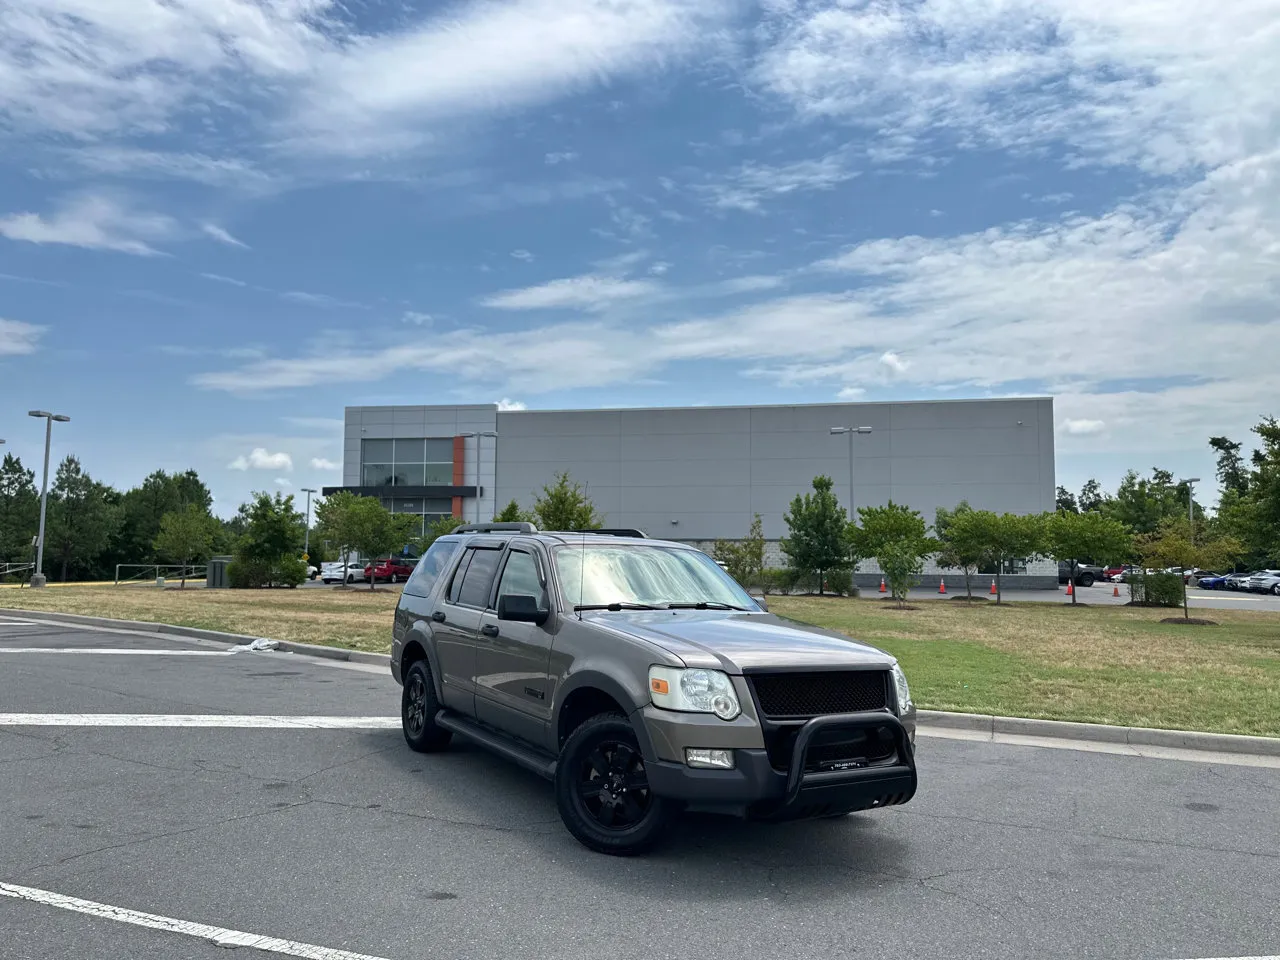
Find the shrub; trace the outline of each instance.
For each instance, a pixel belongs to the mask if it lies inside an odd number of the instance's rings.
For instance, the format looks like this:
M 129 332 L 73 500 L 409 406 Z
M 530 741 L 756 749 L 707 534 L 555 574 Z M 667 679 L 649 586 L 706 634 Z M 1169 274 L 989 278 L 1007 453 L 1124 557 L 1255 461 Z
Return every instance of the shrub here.
M 853 582 L 852 571 L 848 569 L 834 569 L 827 572 L 825 578 L 826 589 L 837 594 L 853 595 Z
M 760 570 L 755 579 L 756 582 L 749 585 L 759 587 L 766 595 L 781 592 L 783 581 L 787 571 L 782 568 L 765 568 Z
M 1132 577 L 1129 582 L 1131 601 L 1137 605 L 1160 607 L 1181 607 L 1183 603 L 1183 593 L 1184 587 L 1182 575 L 1175 573 L 1158 572 Z
M 284 557 L 277 562 L 271 572 L 270 581 L 277 585 L 294 587 L 304 582 L 307 578 L 307 563 L 296 557 Z
M 231 588 L 256 588 L 264 586 L 269 582 L 271 571 L 269 565 L 256 560 L 236 559 L 227 564 L 227 573 L 228 583 Z

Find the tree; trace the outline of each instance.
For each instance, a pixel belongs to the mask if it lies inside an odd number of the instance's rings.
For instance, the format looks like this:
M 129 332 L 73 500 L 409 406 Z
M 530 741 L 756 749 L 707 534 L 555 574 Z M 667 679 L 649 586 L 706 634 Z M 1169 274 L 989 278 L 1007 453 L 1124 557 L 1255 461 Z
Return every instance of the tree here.
M 941 567 L 962 569 L 964 575 L 967 597 L 972 602 L 971 578 L 983 558 L 980 546 L 965 537 L 966 527 L 962 524 L 957 526 L 954 522 L 958 515 L 974 512 L 967 501 L 962 500 L 952 511 L 939 506 L 935 513 L 934 531 L 939 547 L 939 552 L 936 561 Z
M 198 502 L 189 502 L 180 510 L 171 512 L 162 517 L 155 543 L 155 548 L 158 554 L 182 564 L 181 588 L 185 590 L 186 568 L 191 561 L 208 557 L 216 530 L 217 523 Z
M 507 523 L 518 522 L 535 522 L 533 512 L 523 510 L 516 499 L 511 499 L 501 511 L 494 516 L 494 521 Z
M 832 490 L 833 482 L 830 477 L 818 476 L 812 482 L 814 493 L 795 496 L 784 518 L 790 535 L 782 540 L 780 545 L 792 568 L 803 576 L 817 575 L 820 594 L 824 592 L 822 577 L 826 571 L 850 566 L 850 544 L 847 532 L 848 515 L 846 509 L 839 505 Z
M 1092 477 L 1083 485 L 1078 498 L 1079 512 L 1091 512 L 1101 510 L 1109 497 L 1102 491 L 1100 483 Z
M 294 507 L 294 497 L 258 491 L 251 502 L 241 510 L 245 517 L 245 530 L 236 544 L 234 568 L 228 568 L 228 576 L 234 586 L 269 586 L 278 583 L 294 586 L 306 578 L 306 566 L 300 558 L 304 538 L 303 517 Z
M 12 454 L 6 454 L 0 464 L 0 565 L 9 562 L 26 562 L 30 554 L 30 545 L 38 530 L 39 497 L 34 482 L 34 472 L 23 467 L 19 458 Z
M 91 562 L 106 549 L 119 523 L 118 509 L 111 501 L 112 490 L 83 471 L 79 460 L 73 455 L 68 455 L 59 466 L 50 493 L 46 528 L 47 550 L 60 565 L 60 579 L 65 583 L 72 567 L 83 573 L 89 571 Z
M 1208 444 L 1217 452 L 1217 464 L 1216 473 L 1224 493 L 1230 491 L 1238 495 L 1246 493 L 1248 485 L 1248 477 L 1240 451 L 1243 444 L 1231 440 L 1223 435 L 1209 438 Z
M 1156 532 L 1138 537 L 1137 548 L 1145 563 L 1158 568 L 1176 567 L 1183 571 L 1182 603 L 1185 618 L 1189 618 L 1189 607 L 1186 585 L 1186 571 L 1198 568 L 1216 568 L 1227 565 L 1244 551 L 1244 545 L 1229 535 L 1193 542 L 1186 518 L 1176 518 L 1164 522 Z
M 1082 559 L 1102 565 L 1129 559 L 1133 549 L 1133 536 L 1122 523 L 1097 512 L 1087 512 L 1078 514 L 1058 512 L 1044 518 L 1044 550 L 1057 560 L 1070 562 L 1070 581 L 1074 584 L 1078 561 Z M 1074 588 L 1071 595 L 1073 605 L 1078 601 Z
M 207 515 L 213 502 L 210 492 L 194 470 L 171 474 L 158 469 L 146 477 L 141 484 L 120 495 L 121 524 L 112 549 L 117 563 L 141 563 L 156 560 L 155 543 L 163 517 L 170 513 L 182 510 L 189 504 L 194 504 Z
M 590 499 L 580 485 L 571 481 L 568 472 L 556 473 L 555 483 L 543 487 L 541 494 L 536 497 L 533 509 L 540 529 L 555 531 L 586 530 L 601 527 L 601 522 Z
M 1039 515 L 996 514 L 990 511 L 972 510 L 955 516 L 951 520 L 949 535 L 964 544 L 964 549 L 980 557 L 979 567 L 994 570 L 997 588 L 997 604 L 1002 603 L 1002 575 L 1006 565 L 1036 557 L 1042 552 L 1043 520 Z
M 1186 483 L 1176 483 L 1171 472 L 1154 467 L 1149 478 L 1140 476 L 1132 469 L 1123 476 L 1115 497 L 1104 500 L 1101 510 L 1138 534 L 1155 532 L 1161 522 L 1187 513 L 1188 489 Z M 1203 518 L 1203 511 L 1198 504 L 1194 507 L 1198 522 Z
M 861 527 L 850 525 L 848 533 L 856 555 L 874 558 L 888 581 L 891 593 L 900 607 L 905 603 L 908 591 L 923 568 L 924 559 L 938 548 L 938 542 L 928 536 L 928 527 L 922 515 L 909 507 L 889 501 L 886 506 L 858 508 Z
M 315 506 L 316 522 L 316 537 L 322 541 L 327 540 L 334 544 L 344 563 L 349 563 L 350 552 L 354 547 L 354 530 L 352 520 L 352 509 L 360 497 L 350 491 L 343 490 L 334 493 L 316 502 Z
M 1078 513 L 1079 507 L 1076 498 L 1068 489 L 1060 485 L 1056 489 L 1056 509 L 1061 512 Z
M 373 564 L 380 558 L 399 551 L 418 537 L 420 518 L 412 514 L 394 514 L 386 509 L 376 497 L 358 497 L 351 507 L 350 516 L 352 545 Z M 374 577 L 369 576 L 370 590 L 375 588 Z
M 452 533 L 460 524 L 459 518 L 449 516 L 438 518 L 426 524 L 419 544 L 423 552 L 439 537 Z
M 761 515 L 755 514 L 746 537 L 740 541 L 717 540 L 713 552 L 714 558 L 724 564 L 729 574 L 742 586 L 750 586 L 758 580 L 764 566 L 764 543 Z

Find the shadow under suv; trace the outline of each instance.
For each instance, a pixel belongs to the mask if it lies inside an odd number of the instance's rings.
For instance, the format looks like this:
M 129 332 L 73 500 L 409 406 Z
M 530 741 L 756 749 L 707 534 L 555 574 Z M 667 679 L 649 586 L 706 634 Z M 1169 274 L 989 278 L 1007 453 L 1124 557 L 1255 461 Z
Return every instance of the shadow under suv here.
M 703 552 L 684 544 L 647 539 L 640 531 L 539 532 L 530 523 L 463 526 L 431 544 L 406 585 L 395 616 L 390 670 L 402 687 L 402 726 L 407 744 L 418 752 L 442 750 L 457 734 L 553 781 L 559 812 L 569 832 L 592 850 L 623 855 L 641 852 L 660 840 L 673 815 L 686 808 L 764 819 L 840 816 L 855 810 L 905 803 L 916 793 L 915 712 L 905 677 L 892 656 L 839 634 L 774 617 Z

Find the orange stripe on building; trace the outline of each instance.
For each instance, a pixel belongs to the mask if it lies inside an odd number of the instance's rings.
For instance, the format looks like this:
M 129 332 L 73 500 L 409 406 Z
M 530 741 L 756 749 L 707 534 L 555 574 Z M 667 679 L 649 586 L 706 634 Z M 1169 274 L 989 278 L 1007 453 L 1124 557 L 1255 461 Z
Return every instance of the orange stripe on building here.
M 465 438 L 461 436 L 454 436 L 453 441 L 453 486 L 463 486 L 465 478 Z M 463 513 L 463 498 L 455 495 L 452 499 L 452 516 L 462 519 Z

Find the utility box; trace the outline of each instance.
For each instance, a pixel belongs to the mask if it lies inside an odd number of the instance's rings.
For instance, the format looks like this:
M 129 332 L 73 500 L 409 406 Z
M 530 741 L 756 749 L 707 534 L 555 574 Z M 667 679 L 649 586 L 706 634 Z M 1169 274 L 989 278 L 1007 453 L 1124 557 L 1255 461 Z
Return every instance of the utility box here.
M 234 557 L 228 556 L 210 557 L 207 567 L 206 580 L 206 588 L 228 588 L 227 567 Z

